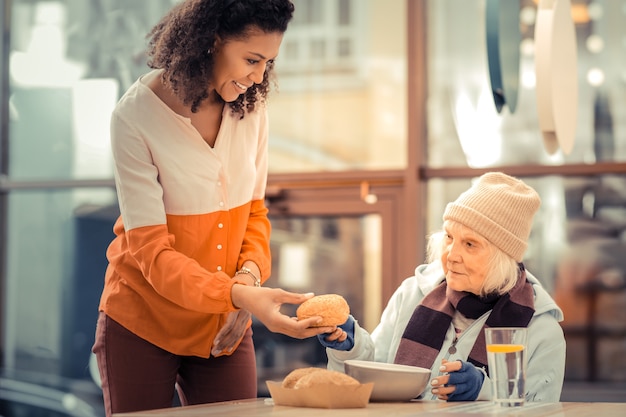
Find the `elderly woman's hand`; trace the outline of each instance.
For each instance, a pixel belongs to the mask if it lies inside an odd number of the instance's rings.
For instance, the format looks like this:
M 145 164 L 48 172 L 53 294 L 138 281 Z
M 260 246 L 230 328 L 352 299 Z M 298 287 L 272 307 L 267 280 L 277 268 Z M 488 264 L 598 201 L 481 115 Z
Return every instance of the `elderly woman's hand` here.
M 471 363 L 459 360 L 450 362 L 443 359 L 440 371 L 447 373 L 440 375 L 431 381 L 432 388 L 431 392 L 437 395 L 439 399 L 450 401 L 472 401 L 477 399 L 484 381 L 484 374 Z
M 354 346 L 354 341 L 355 323 L 354 318 L 350 315 L 345 323 L 337 327 L 334 332 L 316 335 L 321 344 L 325 347 L 343 351 L 350 351 Z

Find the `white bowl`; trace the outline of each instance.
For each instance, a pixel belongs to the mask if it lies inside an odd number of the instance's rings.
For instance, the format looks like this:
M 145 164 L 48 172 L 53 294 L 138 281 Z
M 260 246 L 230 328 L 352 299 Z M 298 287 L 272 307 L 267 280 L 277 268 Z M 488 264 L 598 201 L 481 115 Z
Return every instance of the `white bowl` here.
M 374 384 L 370 399 L 372 401 L 409 401 L 419 396 L 424 390 L 428 383 L 431 373 L 430 369 L 412 366 L 369 361 L 353 360 L 346 360 L 344 364 L 345 373 L 355 378 L 361 383 L 366 383 L 373 382 Z

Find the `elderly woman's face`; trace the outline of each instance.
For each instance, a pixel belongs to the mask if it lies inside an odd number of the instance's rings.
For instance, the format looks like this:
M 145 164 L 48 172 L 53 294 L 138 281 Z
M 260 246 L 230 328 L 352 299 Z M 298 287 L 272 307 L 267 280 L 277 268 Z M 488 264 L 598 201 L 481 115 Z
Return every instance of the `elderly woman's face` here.
M 448 286 L 454 290 L 470 292 L 478 295 L 487 274 L 488 263 L 492 248 L 490 243 L 480 235 L 476 233 L 472 230 L 458 223 L 450 222 L 444 222 L 444 228 L 445 234 L 443 244 L 441 259 Z

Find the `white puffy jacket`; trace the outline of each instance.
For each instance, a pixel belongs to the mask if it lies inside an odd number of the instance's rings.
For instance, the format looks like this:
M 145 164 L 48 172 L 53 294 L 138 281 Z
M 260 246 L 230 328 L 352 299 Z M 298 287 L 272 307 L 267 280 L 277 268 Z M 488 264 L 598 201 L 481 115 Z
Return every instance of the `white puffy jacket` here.
M 356 322 L 355 327 L 355 346 L 349 351 L 340 351 L 327 348 L 328 368 L 344 372 L 344 360 L 354 359 L 393 363 L 402 335 L 415 308 L 429 292 L 443 281 L 444 277 L 443 271 L 439 262 L 417 266 L 414 276 L 405 279 L 390 299 L 382 315 L 381 320 L 371 335 Z M 559 322 L 563 320 L 562 311 L 536 278 L 527 271 L 527 281 L 532 284 L 535 294 L 535 313 L 528 327 L 528 360 L 526 376 L 526 401 L 531 401 L 559 402 L 564 378 L 566 345 L 562 329 Z M 448 330 L 440 353 L 433 363 L 431 379 L 438 375 L 442 359 L 453 360 L 466 360 L 477 336 L 489 314 L 485 313 L 465 330 L 457 340 L 455 354 L 448 353 L 448 349 L 455 337 L 455 330 L 451 324 Z M 491 380 L 486 376 L 478 400 L 491 400 Z M 420 398 L 433 401 L 437 397 L 430 392 L 431 388 L 430 383 Z

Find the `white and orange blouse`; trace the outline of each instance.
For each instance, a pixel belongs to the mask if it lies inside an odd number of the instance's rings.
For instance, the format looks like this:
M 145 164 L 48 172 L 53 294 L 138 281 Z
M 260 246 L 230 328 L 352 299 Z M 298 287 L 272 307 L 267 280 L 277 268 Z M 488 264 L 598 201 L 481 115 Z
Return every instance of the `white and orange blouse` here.
M 262 283 L 269 277 L 271 266 L 269 245 L 270 225 L 264 200 L 268 166 L 268 128 L 266 108 L 262 105 L 241 120 L 226 103 L 219 132 L 213 149 L 206 143 L 188 119 L 175 113 L 139 78 L 127 91 L 116 106 L 111 119 L 111 143 L 115 166 L 115 178 L 121 215 L 114 225 L 115 237 L 107 250 L 108 266 L 99 309 L 138 336 L 174 354 L 208 357 L 215 337 L 229 312 L 235 311 L 230 295 L 234 274 L 247 259 L 259 265 Z

